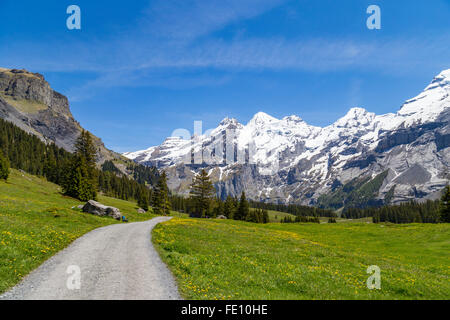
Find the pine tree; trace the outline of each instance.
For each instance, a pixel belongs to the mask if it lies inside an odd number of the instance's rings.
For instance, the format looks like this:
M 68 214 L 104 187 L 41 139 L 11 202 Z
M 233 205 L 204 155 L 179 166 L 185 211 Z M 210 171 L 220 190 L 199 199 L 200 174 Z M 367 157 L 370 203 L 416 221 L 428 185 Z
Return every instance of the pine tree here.
M 217 198 L 215 202 L 213 213 L 213 217 L 223 216 L 224 214 L 224 202 L 220 200 L 222 199 Z
M 97 151 L 95 146 L 93 142 L 92 135 L 87 131 L 83 130 L 81 134 L 75 143 L 75 154 L 83 158 L 85 162 L 88 173 L 88 179 L 92 180 L 93 183 L 96 187 L 97 179 L 97 172 L 96 167 L 97 155 Z
M 154 195 L 153 200 L 153 205 L 154 213 L 160 215 L 170 215 L 171 205 L 169 197 L 169 190 L 167 184 L 167 177 L 165 172 L 163 171 L 158 181 L 157 185 L 153 194 Z
M 440 221 L 446 223 L 450 223 L 450 187 L 448 184 L 444 190 L 443 195 L 441 199 L 440 206 Z
M 7 180 L 9 175 L 9 170 L 10 166 L 9 162 L 7 158 L 3 156 L 1 149 L 0 151 L 0 179 Z
M 262 212 L 263 218 L 262 223 L 267 224 L 265 223 L 269 223 L 269 215 L 267 210 L 265 208 Z
M 63 186 L 64 193 L 69 196 L 76 198 L 82 201 L 95 200 L 97 199 L 97 185 L 98 181 L 96 165 L 96 161 L 97 153 L 90 134 L 88 131 L 83 130 L 75 144 L 75 151 L 71 161 L 70 161 L 66 170 L 66 178 L 64 179 Z
M 93 182 L 89 177 L 88 169 L 86 164 L 84 158 L 78 156 L 74 156 L 72 160 L 69 164 L 67 168 L 67 172 L 63 187 L 64 193 L 69 196 L 76 198 L 82 201 L 96 200 L 96 188 Z
M 150 210 L 149 209 L 148 193 L 145 186 L 141 186 L 139 189 L 137 205 L 141 208 L 146 211 Z
M 213 198 L 216 191 L 208 175 L 204 169 L 194 178 L 190 191 L 190 197 L 195 207 L 197 215 L 204 218 L 207 215 L 210 208 L 212 198 Z
M 236 220 L 244 220 L 249 214 L 250 213 L 249 204 L 246 198 L 245 193 L 246 192 L 242 192 L 238 207 L 234 218 Z
M 235 206 L 234 199 L 230 196 L 228 196 L 225 201 L 224 206 L 224 215 L 229 219 L 234 219 L 234 216 L 236 208 Z

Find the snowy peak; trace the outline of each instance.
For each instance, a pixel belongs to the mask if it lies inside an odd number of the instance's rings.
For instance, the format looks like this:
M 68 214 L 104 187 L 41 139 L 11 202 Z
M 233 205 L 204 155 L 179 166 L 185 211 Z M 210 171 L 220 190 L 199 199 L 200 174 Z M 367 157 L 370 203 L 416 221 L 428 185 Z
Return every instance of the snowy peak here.
M 244 126 L 240 123 L 239 123 L 237 119 L 233 118 L 229 118 L 227 117 L 220 122 L 218 128 L 217 128 L 212 132 L 214 132 L 217 130 L 229 129 L 232 130 L 241 128 Z
M 233 118 L 231 118 L 227 117 L 223 119 L 219 124 L 219 126 L 227 126 L 231 124 L 238 124 L 238 123 L 237 119 Z
M 426 87 L 422 93 L 412 99 L 408 100 L 401 108 L 397 114 L 401 116 L 409 116 L 409 121 L 422 122 L 433 121 L 441 113 L 446 109 L 450 107 L 450 69 L 443 71 L 433 79 L 433 81 Z
M 255 114 L 251 120 L 250 119 L 249 125 L 255 125 L 257 126 L 264 125 L 279 121 L 279 120 L 263 112 L 259 112 Z
M 137 161 L 141 161 L 147 157 L 150 157 L 155 149 L 157 148 L 155 147 L 150 147 L 149 149 L 132 152 L 128 152 L 121 154 L 124 156 L 129 159 Z
M 290 116 L 284 117 L 282 120 L 289 123 L 300 123 L 304 122 L 304 120 L 298 116 L 296 115 L 292 115 Z
M 340 128 L 347 128 L 358 127 L 363 125 L 367 125 L 368 123 L 372 122 L 375 117 L 375 114 L 369 112 L 363 108 L 355 107 L 356 108 L 351 108 L 346 115 L 335 122 L 334 126 Z
M 443 71 L 433 79 L 429 86 L 426 87 L 424 91 L 427 91 L 432 90 L 438 88 L 443 88 L 447 87 L 447 89 L 449 88 L 450 84 L 450 69 Z
M 433 79 L 432 83 L 442 83 L 449 84 L 450 80 L 450 69 L 448 69 L 443 71 Z

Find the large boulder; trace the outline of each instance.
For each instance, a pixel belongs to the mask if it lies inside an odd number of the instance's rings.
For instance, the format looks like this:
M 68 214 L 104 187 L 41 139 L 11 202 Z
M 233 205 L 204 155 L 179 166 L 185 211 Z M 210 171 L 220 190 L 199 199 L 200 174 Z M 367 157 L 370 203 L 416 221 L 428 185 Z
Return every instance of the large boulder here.
M 91 200 L 84 205 L 82 211 L 88 213 L 93 214 L 99 216 L 109 216 L 117 220 L 120 220 L 122 216 L 121 212 L 118 208 L 106 206 L 98 202 Z
M 145 214 L 146 212 L 144 209 L 140 208 L 138 210 L 139 215 L 140 214 Z

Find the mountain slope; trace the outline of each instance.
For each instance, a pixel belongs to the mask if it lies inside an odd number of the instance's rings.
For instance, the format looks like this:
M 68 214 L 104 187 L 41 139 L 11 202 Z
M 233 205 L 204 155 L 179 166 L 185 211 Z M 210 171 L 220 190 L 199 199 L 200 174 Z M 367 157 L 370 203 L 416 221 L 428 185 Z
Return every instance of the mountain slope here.
M 29 133 L 36 135 L 46 142 L 52 142 L 70 152 L 72 152 L 75 141 L 82 129 L 80 125 L 74 118 L 70 110 L 68 99 L 61 94 L 53 90 L 43 76 L 37 73 L 32 73 L 25 70 L 21 70 L 0 68 L 0 117 L 14 124 Z M 122 159 L 120 155 L 107 149 L 99 138 L 94 136 L 94 140 L 99 152 L 99 163 L 103 163 L 105 160 L 114 159 Z
M 246 126 L 233 119 L 226 118 L 209 134 L 190 137 L 169 137 L 163 144 L 141 151 L 123 154 L 129 158 L 143 164 L 164 168 L 168 173 L 170 187 L 180 193 L 186 193 L 192 178 L 199 168 L 206 168 L 213 178 L 220 196 L 237 195 L 244 189 L 250 198 L 264 201 L 327 205 L 324 198 L 354 179 L 364 179 L 367 183 L 377 178 L 371 186 L 377 186 L 376 191 L 371 189 L 369 199 L 364 199 L 364 203 L 383 203 L 435 197 L 449 180 L 450 147 L 450 70 L 445 70 L 433 79 L 432 83 L 418 96 L 405 102 L 398 112 L 382 115 L 376 115 L 361 108 L 353 108 L 343 117 L 331 125 L 323 128 L 311 126 L 297 116 L 293 116 L 277 119 L 261 112 L 255 115 Z M 383 180 L 379 181 L 383 172 Z

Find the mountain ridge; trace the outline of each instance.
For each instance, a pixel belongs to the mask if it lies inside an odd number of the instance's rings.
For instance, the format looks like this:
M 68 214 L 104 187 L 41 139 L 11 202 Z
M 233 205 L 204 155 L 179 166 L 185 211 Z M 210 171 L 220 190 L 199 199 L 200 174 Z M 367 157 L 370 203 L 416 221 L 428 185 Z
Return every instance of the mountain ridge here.
M 368 174 L 372 179 L 383 172 L 389 171 L 375 197 L 381 200 L 396 185 L 392 202 L 399 202 L 414 199 L 433 198 L 448 180 L 449 157 L 447 149 L 449 145 L 450 69 L 441 72 L 419 95 L 406 101 L 396 113 L 377 115 L 362 108 L 351 108 L 348 113 L 327 127 L 317 127 L 309 125 L 298 116 L 293 115 L 278 119 L 260 111 L 245 125 L 234 119 L 226 118 L 208 135 L 197 136 L 193 139 L 170 137 L 162 144 L 148 149 L 124 154 L 128 158 L 146 165 L 153 165 L 168 171 L 170 186 L 178 193 L 186 194 L 189 181 L 200 167 L 207 169 L 213 178 L 220 196 L 237 195 L 244 189 L 253 200 L 280 202 L 295 202 L 303 204 L 319 204 L 319 197 L 331 190 L 331 186 L 335 180 L 344 185 L 353 178 Z M 197 152 L 203 160 L 214 157 L 221 147 L 213 147 L 217 140 L 224 139 L 220 136 L 233 140 L 232 153 L 245 152 L 246 163 L 211 163 L 191 161 Z M 426 183 L 405 183 L 405 179 L 394 181 L 399 175 L 406 174 L 408 169 L 422 173 L 428 172 L 430 177 Z M 226 135 L 222 133 L 230 128 L 235 131 L 233 135 Z M 265 170 L 274 174 L 260 174 Z M 248 161 L 253 156 L 254 163 Z M 225 145 L 223 153 L 227 153 Z

